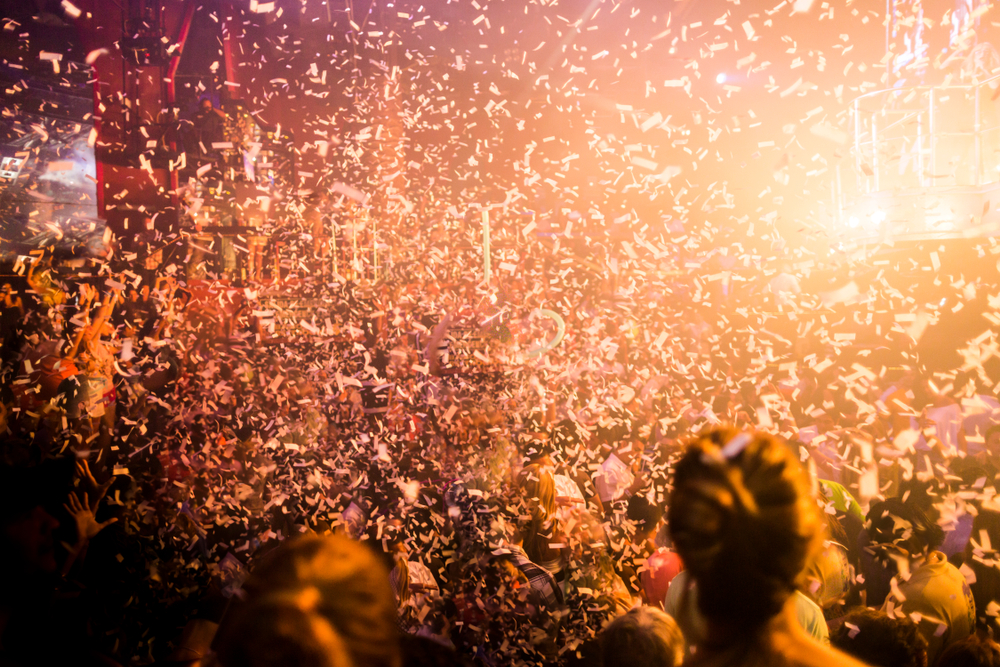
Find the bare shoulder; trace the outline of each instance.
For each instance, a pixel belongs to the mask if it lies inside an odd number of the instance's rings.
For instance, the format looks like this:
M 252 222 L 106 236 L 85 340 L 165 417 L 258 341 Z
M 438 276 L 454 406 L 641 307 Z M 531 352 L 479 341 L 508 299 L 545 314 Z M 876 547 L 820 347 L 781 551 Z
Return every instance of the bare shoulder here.
M 842 652 L 810 640 L 808 641 L 791 641 L 779 646 L 772 646 L 768 648 L 756 648 L 744 647 L 714 654 L 694 656 L 684 663 L 685 667 L 867 667 L 865 664 Z
M 866 667 L 865 664 L 845 653 L 819 643 L 811 641 L 807 643 L 796 643 L 796 647 L 788 652 L 789 664 L 798 667 Z

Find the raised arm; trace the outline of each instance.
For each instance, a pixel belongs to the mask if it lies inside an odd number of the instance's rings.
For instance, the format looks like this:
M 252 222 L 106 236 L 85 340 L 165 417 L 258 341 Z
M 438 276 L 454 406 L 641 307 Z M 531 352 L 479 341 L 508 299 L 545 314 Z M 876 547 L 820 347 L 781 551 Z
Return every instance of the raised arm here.
M 103 327 L 109 318 L 117 301 L 120 294 L 118 289 L 107 295 L 99 308 L 98 314 L 90 324 L 80 328 L 66 358 L 71 360 L 75 358 L 79 351 L 79 348 L 82 343 L 87 343 L 100 338 Z

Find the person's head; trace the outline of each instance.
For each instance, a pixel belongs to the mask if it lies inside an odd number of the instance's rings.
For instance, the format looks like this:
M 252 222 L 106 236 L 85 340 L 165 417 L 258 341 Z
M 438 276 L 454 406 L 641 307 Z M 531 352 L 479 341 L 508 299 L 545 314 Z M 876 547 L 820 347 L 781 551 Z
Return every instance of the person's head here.
M 866 518 L 865 526 L 876 556 L 883 561 L 896 557 L 916 558 L 925 555 L 942 541 L 943 534 L 941 528 L 929 519 L 922 509 L 912 502 L 905 502 L 900 498 L 892 498 L 872 505 Z
M 967 560 L 971 565 L 977 556 L 982 556 L 984 552 L 995 553 L 1000 544 L 1000 512 L 994 507 L 985 507 L 979 511 L 973 520 L 971 535 L 965 551 Z
M 535 467 L 540 466 L 552 466 L 554 463 L 552 456 L 554 452 L 554 448 L 552 444 L 548 439 L 531 436 L 522 443 L 524 454 L 523 459 L 527 466 Z
M 646 497 L 637 495 L 629 499 L 627 510 L 627 517 L 635 523 L 635 531 L 634 540 L 638 542 L 654 535 L 660 527 L 663 516 L 663 509 L 651 502 Z
M 205 97 L 200 100 L 199 104 L 199 108 L 201 112 L 206 113 L 214 109 L 214 105 L 211 99 L 207 97 Z
M 609 451 L 615 452 L 621 456 L 629 456 L 634 450 L 633 441 L 638 440 L 637 433 L 637 424 L 635 418 L 628 410 L 620 409 L 615 409 L 608 415 L 600 420 L 598 434 L 600 439 Z
M 34 579 L 37 575 L 52 574 L 56 569 L 54 530 L 59 526 L 59 522 L 39 503 L 25 503 L 15 510 L 6 512 L 0 524 L 0 546 L 5 554 L 0 559 L 0 563 L 5 563 L 3 577 Z
M 592 564 L 598 557 L 607 554 L 607 533 L 604 525 L 599 518 L 586 509 L 578 505 L 565 508 L 563 517 L 566 525 L 572 526 L 572 530 L 567 532 L 565 536 L 570 553 L 570 561 L 585 564 Z
M 935 505 L 941 503 L 948 490 L 947 484 L 945 480 L 936 475 L 914 475 L 909 479 L 900 482 L 898 497 L 908 504 L 916 507 L 929 517 L 933 517 L 936 510 Z
M 552 427 L 550 434 L 550 441 L 554 448 L 561 450 L 574 448 L 580 444 L 582 438 L 581 433 L 581 427 L 575 422 L 569 419 L 564 419 Z
M 860 608 L 847 615 L 840 626 L 831 634 L 830 641 L 833 646 L 873 667 L 927 667 L 927 643 L 914 622 L 909 617 L 891 618 L 884 612 L 866 608 Z
M 228 623 L 224 621 L 216 642 L 219 661 L 223 667 L 361 667 L 400 667 L 400 656 L 396 624 L 396 610 L 387 571 L 377 556 L 366 547 L 343 536 L 308 535 L 291 539 L 267 557 L 253 573 L 244 586 L 247 597 Z
M 57 543 L 53 533 L 60 524 L 49 510 L 65 500 L 65 494 L 69 491 L 72 474 L 71 461 L 51 460 L 36 466 L 3 464 L 0 468 L 0 596 L 7 597 L 27 592 L 54 576 L 58 568 L 55 548 Z M 18 444 L 14 439 L 3 439 L 0 445 L 8 451 Z
M 685 649 L 683 636 L 675 620 L 658 608 L 643 606 L 631 610 L 613 620 L 601 634 L 602 651 L 605 665 L 621 665 L 625 667 L 676 667 L 683 661 Z
M 942 652 L 935 667 L 1000 667 L 1000 645 L 988 638 L 973 634 L 968 637 L 952 644 Z
M 677 551 L 698 584 L 700 609 L 710 621 L 732 627 L 757 628 L 779 613 L 796 588 L 804 566 L 818 544 L 822 525 L 807 477 L 791 450 L 772 436 L 737 431 L 731 428 L 718 428 L 703 433 L 690 446 L 676 468 L 673 491 L 668 511 L 669 529 Z
M 828 412 L 824 410 L 819 410 L 815 418 L 815 425 L 819 433 L 823 434 L 835 429 L 836 427 L 836 422 L 833 416 Z

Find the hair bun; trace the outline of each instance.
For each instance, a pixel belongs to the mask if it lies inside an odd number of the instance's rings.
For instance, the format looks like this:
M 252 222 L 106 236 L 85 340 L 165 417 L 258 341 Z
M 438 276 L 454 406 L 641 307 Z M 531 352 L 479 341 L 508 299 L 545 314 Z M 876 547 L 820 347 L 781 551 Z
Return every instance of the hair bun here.
M 248 599 L 223 620 L 216 639 L 220 663 L 227 667 L 351 667 L 356 664 L 374 667 L 398 667 L 400 660 L 396 622 L 396 606 L 384 565 L 370 549 L 343 536 L 304 535 L 289 540 L 261 560 L 244 585 Z
M 316 612 L 319 590 L 312 587 L 290 594 L 269 595 L 250 602 L 241 612 L 231 631 L 239 640 L 224 653 L 224 664 L 228 667 L 283 667 L 287 666 L 332 667 L 353 667 L 353 661 L 343 638 L 328 620 Z
M 304 612 L 311 612 L 316 609 L 321 600 L 321 593 L 314 585 L 303 589 L 296 594 L 294 600 L 295 605 Z
M 674 489 L 668 512 L 671 535 L 681 556 L 699 586 L 699 605 L 707 616 L 752 624 L 764 622 L 779 611 L 792 591 L 820 532 L 819 516 L 806 478 L 793 454 L 781 443 L 767 435 L 741 433 L 725 428 L 707 432 L 692 444 L 676 468 Z

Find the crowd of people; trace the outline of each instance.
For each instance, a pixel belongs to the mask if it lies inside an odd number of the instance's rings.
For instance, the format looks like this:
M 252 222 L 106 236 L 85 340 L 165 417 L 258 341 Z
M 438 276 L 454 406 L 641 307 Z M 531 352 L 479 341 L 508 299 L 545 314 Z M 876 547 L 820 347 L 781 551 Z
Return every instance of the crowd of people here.
M 1000 665 L 995 635 L 1000 604 L 1000 513 L 994 483 L 1000 467 L 1000 405 L 982 361 L 993 339 L 983 335 L 964 350 L 964 365 L 946 373 L 929 373 L 913 351 L 920 334 L 896 316 L 924 306 L 885 280 L 820 296 L 801 290 L 798 279 L 814 262 L 749 256 L 736 243 L 704 252 L 635 224 L 597 235 L 531 234 L 497 211 L 494 234 L 503 259 L 486 279 L 478 226 L 443 222 L 395 236 L 377 281 L 369 265 L 351 281 L 311 265 L 316 246 L 306 232 L 286 234 L 289 272 L 268 285 L 186 270 L 184 262 L 204 260 L 194 247 L 151 262 L 112 242 L 82 268 L 43 250 L 24 260 L 23 276 L 4 286 L 2 357 L 0 664 L 408 665 L 677 665 Z M 965 302 L 992 286 L 947 275 Z M 889 348 L 905 363 L 886 362 Z

